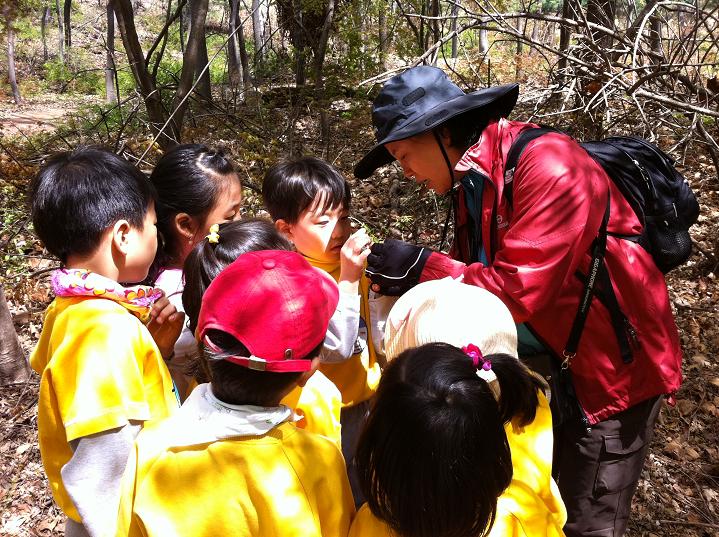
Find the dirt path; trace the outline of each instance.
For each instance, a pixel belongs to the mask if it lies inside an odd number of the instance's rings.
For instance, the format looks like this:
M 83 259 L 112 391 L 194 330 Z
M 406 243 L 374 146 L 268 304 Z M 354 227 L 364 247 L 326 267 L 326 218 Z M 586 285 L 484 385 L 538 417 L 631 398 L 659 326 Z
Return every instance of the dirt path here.
M 62 118 L 69 112 L 66 107 L 52 106 L 45 105 L 41 108 L 22 110 L 15 112 L 0 111 L 0 136 L 15 136 L 25 134 L 34 134 L 38 132 L 54 130 Z
M 29 102 L 16 106 L 0 108 L 0 138 L 5 137 L 25 136 L 54 130 L 62 122 L 63 118 L 76 110 L 76 105 L 69 102 L 41 100 Z

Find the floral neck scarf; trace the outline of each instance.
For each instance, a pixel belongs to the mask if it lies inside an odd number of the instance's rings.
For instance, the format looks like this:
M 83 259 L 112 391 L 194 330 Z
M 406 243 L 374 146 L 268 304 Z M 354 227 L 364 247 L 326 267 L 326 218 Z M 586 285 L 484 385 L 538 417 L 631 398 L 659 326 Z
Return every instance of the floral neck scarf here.
M 164 295 L 159 288 L 144 286 L 123 287 L 113 280 L 84 269 L 60 269 L 52 272 L 51 284 L 55 295 L 59 297 L 66 297 L 81 296 L 103 298 L 115 301 L 127 309 L 144 323 L 148 321 L 151 307 L 155 301 Z

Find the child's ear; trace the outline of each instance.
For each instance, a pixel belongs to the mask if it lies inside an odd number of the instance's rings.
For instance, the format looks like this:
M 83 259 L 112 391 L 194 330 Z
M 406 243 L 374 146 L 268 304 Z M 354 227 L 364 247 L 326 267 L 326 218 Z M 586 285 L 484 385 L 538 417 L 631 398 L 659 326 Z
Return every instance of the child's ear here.
M 127 220 L 119 220 L 113 225 L 112 232 L 112 242 L 114 247 L 123 255 L 127 255 L 130 242 L 130 232 L 132 228 L 130 224 Z
M 174 225 L 177 232 L 180 236 L 188 240 L 191 240 L 195 237 L 199 227 L 196 219 L 186 213 L 182 212 L 175 215 L 174 220 Z
M 275 227 L 279 233 L 283 234 L 287 238 L 292 241 L 292 226 L 283 219 L 279 219 L 275 221 Z
M 318 368 L 320 364 L 320 357 L 318 356 L 312 359 L 312 364 L 310 370 L 302 373 L 297 382 L 297 386 L 304 387 L 308 380 L 315 372 Z

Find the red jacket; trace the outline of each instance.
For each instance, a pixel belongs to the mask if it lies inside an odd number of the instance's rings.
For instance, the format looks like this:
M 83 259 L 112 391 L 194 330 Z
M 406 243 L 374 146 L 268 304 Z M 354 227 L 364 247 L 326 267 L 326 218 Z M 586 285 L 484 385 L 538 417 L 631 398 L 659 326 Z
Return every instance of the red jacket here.
M 608 188 L 612 198 L 605 260 L 621 310 L 636 331 L 638 344 L 631 363 L 623 363 L 607 309 L 597 298 L 593 300 L 576 355 L 570 362 L 573 383 L 580 403 L 590 423 L 596 423 L 651 397 L 675 392 L 681 384 L 681 351 L 664 278 L 647 251 L 632 241 L 616 238 L 610 234 L 637 235 L 642 227 L 633 211 L 601 167 L 571 137 L 558 133 L 547 133 L 528 144 L 514 172 L 513 200 L 511 207 L 504 195 L 504 165 L 510 146 L 521 131 L 534 125 L 503 120 L 488 125 L 477 144 L 467 151 L 455 168 L 459 171 L 474 169 L 486 177 L 481 201 L 482 243 L 491 266 L 475 263 L 465 265 L 446 256 L 434 254 L 429 258 L 422 275 L 422 281 L 447 276 L 464 276 L 464 282 L 484 287 L 502 299 L 518 324 L 526 322 L 545 344 L 561 357 L 583 292 L 583 283 L 575 274 L 577 269 L 586 275 L 591 258 L 590 249 L 605 213 Z M 460 187 L 455 241 L 451 256 L 468 262 L 468 226 L 464 190 Z

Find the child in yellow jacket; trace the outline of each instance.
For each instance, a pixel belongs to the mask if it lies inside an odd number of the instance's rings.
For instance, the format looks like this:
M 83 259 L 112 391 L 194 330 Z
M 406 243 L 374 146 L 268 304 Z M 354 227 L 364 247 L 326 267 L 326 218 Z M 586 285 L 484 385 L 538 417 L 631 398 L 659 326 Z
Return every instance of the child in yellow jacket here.
M 341 413 L 342 435 L 342 450 L 346 460 L 350 481 L 357 505 L 363 503 L 353 462 L 358 435 L 369 411 L 370 402 L 379 381 L 383 359 L 382 340 L 385 316 L 395 298 L 377 295 L 369 289 L 369 282 L 364 273 L 371 240 L 363 228 L 352 233 L 349 214 L 351 197 L 349 185 L 339 171 L 323 160 L 311 156 L 278 163 L 268 171 L 263 182 L 263 201 L 277 228 L 312 265 L 327 272 L 338 282 L 340 298 L 337 310 L 331 320 L 323 349 L 321 371 L 335 384 L 342 394 L 343 407 Z
M 196 331 L 211 380 L 195 388 L 176 415 L 139 434 L 120 509 L 120 535 L 156 537 L 238 535 L 244 536 L 299 535 L 310 537 L 345 537 L 355 510 L 341 452 L 332 441 L 292 426 L 293 411 L 279 402 L 297 385 L 304 385 L 317 367 L 327 325 L 337 305 L 338 293 L 335 283 L 294 252 L 270 250 L 244 253 L 214 278 L 204 294 Z
M 551 473 L 553 439 L 551 413 L 540 381 L 518 361 L 516 327 L 508 310 L 497 297 L 483 289 L 448 279 L 419 284 L 400 298 L 390 312 L 384 339 L 388 358 L 392 360 L 385 370 L 357 454 L 358 474 L 368 501 L 359 511 L 349 534 L 353 537 L 485 535 L 493 537 L 562 537 L 567 513 Z
M 271 222 L 257 217 L 234 222 L 212 225 L 210 234 L 190 252 L 184 263 L 184 289 L 182 293 L 182 301 L 184 310 L 188 316 L 188 326 L 193 335 L 196 329 L 203 296 L 207 288 L 215 277 L 242 254 L 250 251 L 267 250 L 291 250 L 291 245 L 283 236 L 278 233 Z M 326 437 L 341 446 L 341 429 L 340 424 L 341 394 L 332 382 L 318 370 L 311 377 L 304 386 L 297 386 L 282 399 L 281 403 L 292 409 L 297 416 L 295 426 Z M 208 373 L 203 366 L 206 362 L 197 358 L 194 363 L 190 363 L 191 374 L 196 380 L 191 388 L 197 387 L 197 382 L 208 382 Z
M 139 286 L 125 287 L 117 282 L 140 282 L 146 277 L 157 246 L 154 193 L 145 176 L 129 163 L 109 151 L 96 148 L 81 148 L 51 157 L 31 185 L 32 214 L 35 230 L 47 249 L 59 258 L 63 267 L 52 274 L 52 287 L 56 297 L 47 310 L 40 339 L 31 357 L 32 368 L 41 375 L 38 414 L 38 436 L 43 463 L 55 501 L 68 517 L 65 533 L 70 537 L 114 535 L 120 491 L 120 481 L 135 437 L 143 424 L 167 416 L 180 405 L 162 355 L 169 356 L 182 324 L 182 318 L 157 289 Z

